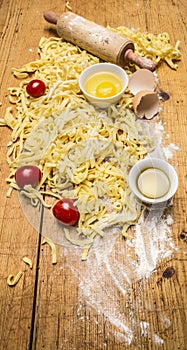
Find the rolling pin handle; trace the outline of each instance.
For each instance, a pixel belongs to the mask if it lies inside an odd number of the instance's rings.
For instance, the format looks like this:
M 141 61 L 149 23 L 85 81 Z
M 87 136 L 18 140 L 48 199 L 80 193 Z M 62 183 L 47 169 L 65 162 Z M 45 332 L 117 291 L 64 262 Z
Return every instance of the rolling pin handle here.
M 45 11 L 44 13 L 44 17 L 46 21 L 52 24 L 57 24 L 58 18 L 59 18 L 57 14 L 55 12 L 51 11 Z
M 153 71 L 157 68 L 156 67 L 155 63 L 151 60 L 145 57 L 138 56 L 132 51 L 134 50 L 128 49 L 125 53 L 124 57 L 125 61 L 131 62 L 136 64 L 137 65 L 141 68 L 143 68 L 147 69 L 151 71 Z

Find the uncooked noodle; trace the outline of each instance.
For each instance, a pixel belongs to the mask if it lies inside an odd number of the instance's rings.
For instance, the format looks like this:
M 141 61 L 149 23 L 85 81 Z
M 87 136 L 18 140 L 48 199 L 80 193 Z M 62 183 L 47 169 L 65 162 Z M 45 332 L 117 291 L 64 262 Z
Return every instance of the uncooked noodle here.
M 18 87 L 9 88 L 10 94 L 9 98 L 10 102 L 16 108 L 8 107 L 4 119 L 0 119 L 0 125 L 6 125 L 12 129 L 11 140 L 8 145 L 7 159 L 10 169 L 10 173 L 7 181 L 11 184 L 7 196 L 11 195 L 12 189 L 19 189 L 16 184 L 14 176 L 17 168 L 26 164 L 34 164 L 39 166 L 43 174 L 41 183 L 37 190 L 28 185 L 21 191 L 24 195 L 30 198 L 32 205 L 37 206 L 39 201 L 50 208 L 56 199 L 67 196 L 74 199 L 80 213 L 80 219 L 77 229 L 78 235 L 77 239 L 70 237 L 70 231 L 64 230 L 67 239 L 73 243 L 84 247 L 83 260 L 96 237 L 102 237 L 106 228 L 113 225 L 121 225 L 122 235 L 127 236 L 127 228 L 139 218 L 141 207 L 134 199 L 128 184 L 128 174 L 130 167 L 154 148 L 153 141 L 144 134 L 133 112 L 129 109 L 132 104 L 132 97 L 127 91 L 118 106 L 110 106 L 108 110 L 102 111 L 87 103 L 84 96 L 79 90 L 78 81 L 79 74 L 87 67 L 99 62 L 98 58 L 59 38 L 41 38 L 39 45 L 39 51 L 40 59 L 29 63 L 18 69 L 13 69 L 13 73 L 17 79 L 23 79 Z M 157 63 L 164 58 L 171 68 L 176 68 L 174 60 L 180 60 L 179 43 L 173 49 L 169 42 L 167 32 L 157 37 L 150 34 L 143 37 L 136 31 L 130 33 L 124 26 L 115 30 L 133 39 L 136 44 L 136 51 L 141 53 L 144 48 L 147 54 Z M 40 79 L 46 84 L 46 92 L 41 98 L 31 98 L 26 91 L 26 86 L 30 79 L 30 75 L 35 79 Z M 129 75 L 136 67 L 131 65 L 126 68 Z M 148 48 L 146 41 L 150 44 Z

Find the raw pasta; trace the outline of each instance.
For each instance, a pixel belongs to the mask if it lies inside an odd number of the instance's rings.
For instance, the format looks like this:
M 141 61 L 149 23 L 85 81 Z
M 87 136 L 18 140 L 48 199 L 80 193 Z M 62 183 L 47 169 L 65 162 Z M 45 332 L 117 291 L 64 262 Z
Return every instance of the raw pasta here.
M 138 219 L 141 209 L 140 205 L 135 201 L 128 185 L 128 173 L 131 166 L 153 149 L 154 145 L 152 140 L 145 135 L 130 108 L 132 104 L 132 97 L 127 91 L 118 106 L 111 106 L 108 110 L 102 111 L 88 104 L 78 88 L 78 77 L 82 70 L 89 66 L 99 62 L 98 58 L 59 38 L 41 38 L 39 45 L 39 51 L 40 59 L 29 63 L 18 69 L 13 69 L 13 73 L 17 79 L 23 79 L 18 87 L 10 88 L 10 103 L 16 108 L 8 107 L 4 119 L 0 119 L 0 125 L 6 125 L 12 129 L 11 140 L 8 145 L 7 159 L 10 169 L 10 173 L 7 180 L 10 184 L 10 189 L 7 195 L 10 196 L 12 189 L 18 190 L 14 176 L 17 168 L 26 164 L 34 164 L 39 166 L 43 174 L 41 183 L 38 188 L 34 189 L 30 186 L 25 186 L 21 193 L 30 198 L 32 205 L 37 206 L 39 201 L 48 208 L 52 206 L 55 200 L 66 196 L 74 199 L 80 213 L 80 218 L 77 230 L 77 237 L 71 237 L 70 230 L 64 229 L 65 236 L 71 243 L 85 247 L 83 258 L 84 261 L 90 248 L 96 238 L 104 236 L 105 228 L 116 225 L 120 225 L 122 234 L 127 237 L 127 228 Z M 167 33 L 161 34 L 157 37 L 151 34 L 143 34 L 138 31 L 130 31 L 124 27 L 114 29 L 134 41 L 137 53 L 145 55 L 153 59 L 157 63 L 164 59 L 170 67 L 176 69 L 175 61 L 180 59 L 179 43 L 173 48 L 169 43 L 169 37 Z M 35 99 L 27 95 L 25 88 L 31 77 L 35 79 L 41 79 L 46 85 L 46 92 L 44 96 Z M 126 67 L 129 74 L 136 68 L 133 64 Z M 47 199 L 43 198 L 44 194 Z

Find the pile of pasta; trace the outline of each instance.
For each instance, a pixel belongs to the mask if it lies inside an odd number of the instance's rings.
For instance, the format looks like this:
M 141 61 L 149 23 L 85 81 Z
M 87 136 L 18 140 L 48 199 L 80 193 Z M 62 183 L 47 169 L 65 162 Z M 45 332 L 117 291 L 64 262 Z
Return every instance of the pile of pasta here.
M 168 33 L 164 32 L 157 35 L 150 33 L 143 33 L 137 29 L 131 30 L 127 27 L 123 27 L 113 28 L 109 27 L 109 29 L 118 33 L 121 35 L 126 37 L 133 41 L 135 46 L 135 51 L 138 55 L 146 57 L 152 59 L 155 63 L 157 65 L 163 61 L 167 63 L 169 67 L 176 70 L 178 66 L 177 62 L 181 60 L 181 53 L 179 48 L 180 46 L 180 41 L 176 42 L 174 47 L 170 42 L 170 38 Z
M 128 184 L 128 174 L 131 167 L 139 160 L 145 157 L 154 147 L 153 140 L 145 135 L 140 124 L 131 110 L 132 97 L 127 91 L 118 106 L 111 106 L 106 110 L 101 110 L 87 103 L 78 86 L 78 77 L 85 68 L 99 62 L 98 58 L 79 48 L 58 38 L 41 38 L 39 45 L 39 59 L 29 63 L 18 69 L 13 69 L 13 74 L 21 81 L 18 87 L 9 88 L 9 98 L 11 105 L 7 109 L 4 119 L 0 119 L 0 126 L 7 126 L 12 129 L 11 140 L 8 145 L 7 159 L 10 169 L 10 173 L 7 180 L 10 186 L 7 196 L 11 196 L 12 189 L 20 190 L 15 181 L 15 171 L 21 166 L 27 164 L 37 165 L 42 170 L 42 179 L 40 185 L 36 188 L 27 186 L 20 192 L 30 199 L 32 205 L 37 206 L 40 201 L 46 208 L 51 208 L 55 200 L 64 197 L 72 198 L 79 209 L 80 217 L 77 229 L 77 238 L 72 238 L 68 229 L 62 228 L 66 237 L 71 243 L 85 247 L 86 251 L 91 247 L 97 237 L 103 237 L 106 228 L 111 226 L 120 225 L 122 234 L 126 237 L 128 228 L 131 224 L 136 222 L 140 214 L 141 206 L 134 198 Z M 31 79 L 40 79 L 46 84 L 46 91 L 44 95 L 38 98 L 31 98 L 26 91 L 26 86 Z M 167 54 L 155 47 L 155 56 L 150 53 L 151 58 L 164 58 L 171 67 L 175 68 L 173 60 L 180 59 L 180 53 L 176 48 L 170 48 Z M 137 67 L 130 65 L 126 69 L 129 74 Z M 128 36 L 124 28 L 117 28 L 120 33 Z M 155 40 L 149 37 L 149 42 L 154 46 Z M 132 40 L 139 45 L 137 39 L 138 35 Z M 169 39 L 165 36 L 161 38 L 164 42 Z M 150 51 L 148 47 L 144 50 Z
M 115 225 L 121 225 L 123 235 L 125 236 L 129 226 L 136 221 L 140 213 L 140 205 L 135 201 L 128 184 L 128 174 L 131 167 L 153 149 L 154 145 L 152 140 L 142 132 L 142 127 L 138 126 L 134 115 L 130 110 L 112 106 L 106 111 L 99 111 L 89 104 L 85 103 L 72 109 L 68 108 L 57 117 L 52 116 L 42 119 L 33 130 L 25 142 L 23 151 L 14 164 L 15 168 L 27 164 L 34 164 L 40 167 L 43 175 L 39 190 L 28 186 L 20 192 L 30 198 L 33 205 L 37 205 L 39 201 L 50 208 L 53 203 L 43 201 L 40 195 L 46 195 L 55 198 L 72 198 L 80 213 L 77 231 L 82 240 L 69 240 L 78 245 L 92 244 L 96 236 L 103 237 L 105 228 Z M 17 188 L 14 177 L 9 179 L 12 186 Z M 41 191 L 43 184 L 49 191 Z

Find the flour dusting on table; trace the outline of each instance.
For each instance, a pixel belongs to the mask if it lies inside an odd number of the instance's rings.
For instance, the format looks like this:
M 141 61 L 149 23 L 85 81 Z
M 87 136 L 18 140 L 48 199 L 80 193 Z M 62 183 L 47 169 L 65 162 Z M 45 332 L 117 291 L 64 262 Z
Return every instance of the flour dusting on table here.
M 176 249 L 172 237 L 172 229 L 173 219 L 170 213 L 165 213 L 165 204 L 156 209 L 150 208 L 144 210 L 137 223 L 132 230 L 132 239 L 123 240 L 117 227 L 115 229 L 117 233 L 109 234 L 108 240 L 94 248 L 89 254 L 87 261 L 81 264 L 77 268 L 77 260 L 80 259 L 80 248 L 73 251 L 66 246 L 65 253 L 68 257 L 68 266 L 71 270 L 74 276 L 78 279 L 79 287 L 80 300 L 85 300 L 87 304 L 92 309 L 96 310 L 98 315 L 102 315 L 106 321 L 112 325 L 114 330 L 113 335 L 119 343 L 131 344 L 135 341 L 138 330 L 142 336 L 151 338 L 154 343 L 158 346 L 162 346 L 164 341 L 159 335 L 154 333 L 150 328 L 149 322 L 145 320 L 139 321 L 137 318 L 136 307 L 131 302 L 130 293 L 132 289 L 133 283 L 137 283 L 142 280 L 147 281 L 157 270 L 157 266 L 162 259 L 168 259 Z M 154 155 L 167 159 L 168 153 L 171 157 L 171 153 L 179 149 L 176 145 L 167 146 L 163 151 L 162 144 L 162 137 L 165 129 L 160 121 L 153 126 L 157 141 Z M 171 322 L 164 313 L 162 315 L 163 320 L 162 325 L 167 329 Z M 125 309 L 120 306 L 120 300 L 126 300 Z M 144 301 L 140 299 L 138 303 L 143 308 Z M 171 151 L 166 153 L 166 149 Z
M 157 262 L 162 258 L 166 258 L 170 256 L 175 248 L 174 244 L 171 237 L 171 226 L 173 222 L 171 215 L 163 216 L 162 218 L 162 209 L 160 213 L 159 209 L 157 212 L 150 212 L 148 218 L 146 218 L 142 215 L 139 220 L 137 224 L 135 229 L 136 233 L 135 237 L 130 244 L 135 247 L 135 252 L 138 258 L 138 262 L 136 268 L 137 277 L 140 278 L 149 277 L 150 273 L 156 269 Z
M 120 225 L 116 224 L 106 230 L 104 237 L 97 242 L 90 250 L 86 261 L 81 261 L 82 249 L 73 245 L 67 241 L 62 233 L 61 225 L 57 225 L 55 218 L 49 215 L 49 210 L 44 207 L 43 219 L 42 234 L 58 244 L 62 245 L 63 253 L 66 257 L 66 265 L 72 272 L 74 276 L 78 281 L 80 304 L 83 300 L 94 312 L 93 314 L 103 318 L 105 323 L 112 325 L 112 334 L 106 334 L 106 338 L 115 337 L 116 342 L 128 344 L 134 344 L 136 342 L 137 332 L 142 333 L 146 336 L 145 323 L 143 327 L 138 318 L 140 307 L 142 310 L 145 305 L 145 300 L 141 300 L 141 293 L 137 292 L 136 297 L 131 294 L 135 285 L 140 283 L 140 289 L 146 283 L 153 273 L 156 273 L 160 262 L 164 259 L 168 259 L 176 249 L 173 241 L 172 232 L 173 219 L 168 208 L 166 213 L 166 205 L 164 204 L 156 208 L 152 206 L 144 209 L 137 223 L 130 229 L 129 233 L 131 237 L 126 239 L 122 236 Z M 140 121 L 148 136 L 154 137 L 156 141 L 156 147 L 150 156 L 166 159 L 166 151 L 163 150 L 162 143 L 162 138 L 164 133 L 164 129 L 161 122 L 151 123 Z M 33 226 L 39 231 L 41 213 L 24 200 L 22 204 L 25 214 Z M 150 326 L 148 333 L 154 343 L 161 345 L 163 341 L 157 334 L 156 336 Z M 177 146 L 170 146 L 165 147 L 173 152 L 177 150 Z M 163 321 L 163 328 L 167 328 Z M 148 322 L 147 320 L 141 320 L 141 322 Z M 131 300 L 135 298 L 134 303 Z
M 175 248 L 172 238 L 171 226 L 173 222 L 171 215 L 161 217 L 161 212 L 152 214 L 143 221 L 143 214 L 135 228 L 133 238 L 126 241 L 120 241 L 114 235 L 110 237 L 110 243 L 106 243 L 95 248 L 90 253 L 86 262 L 82 263 L 77 268 L 77 261 L 80 257 L 80 249 L 75 249 L 74 254 L 67 247 L 65 250 L 67 256 L 68 266 L 79 282 L 79 288 L 80 300 L 85 300 L 90 307 L 97 311 L 97 315 L 103 315 L 104 319 L 112 325 L 114 329 L 114 335 L 117 341 L 130 345 L 136 337 L 136 333 L 138 328 L 146 335 L 146 329 L 148 330 L 148 322 L 146 328 L 143 324 L 138 324 L 136 313 L 136 308 L 129 301 L 129 290 L 131 290 L 134 282 L 140 279 L 148 279 L 152 273 L 156 271 L 157 265 L 161 259 L 169 257 L 173 252 Z M 151 334 L 152 340 L 156 343 L 162 344 L 163 340 L 156 334 Z M 121 309 L 119 300 L 126 300 L 126 309 Z M 117 301 L 116 295 L 121 296 Z M 144 303 L 140 299 L 139 304 Z M 149 336 L 151 331 L 149 330 Z

